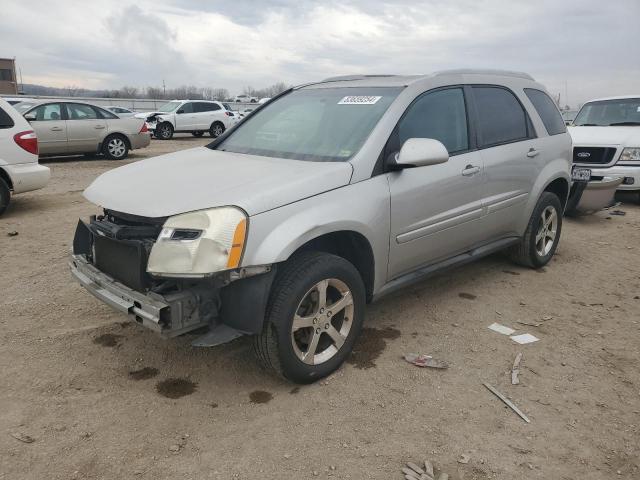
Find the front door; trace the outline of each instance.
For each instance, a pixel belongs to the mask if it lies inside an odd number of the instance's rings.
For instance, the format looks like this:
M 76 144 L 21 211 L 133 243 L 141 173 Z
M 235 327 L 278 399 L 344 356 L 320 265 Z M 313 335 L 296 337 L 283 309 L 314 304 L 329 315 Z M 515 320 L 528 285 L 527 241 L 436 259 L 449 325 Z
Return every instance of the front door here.
M 61 104 L 57 103 L 51 103 L 38 106 L 25 114 L 25 118 L 27 118 L 37 135 L 39 152 L 42 155 L 49 155 L 67 153 L 67 130 L 66 123 L 63 117 Z
M 393 155 L 408 138 L 433 138 L 443 143 L 449 152 L 451 158 L 446 163 L 388 173 L 391 202 L 391 230 L 388 280 L 394 279 L 419 267 L 438 262 L 463 251 L 483 240 L 482 218 L 483 214 L 482 204 L 484 183 L 482 156 L 472 148 L 464 90 L 461 86 L 425 92 L 410 105 L 392 135 L 385 151 Z
M 68 150 L 71 153 L 82 153 L 97 152 L 99 145 L 105 137 L 107 129 L 107 125 L 106 120 L 102 118 L 98 111 L 90 105 L 77 103 L 66 103 L 67 116 Z
M 188 131 L 197 130 L 197 127 L 194 126 L 196 122 L 196 115 L 194 111 L 194 102 L 187 102 L 180 107 L 177 111 L 175 117 L 176 124 L 175 131 Z

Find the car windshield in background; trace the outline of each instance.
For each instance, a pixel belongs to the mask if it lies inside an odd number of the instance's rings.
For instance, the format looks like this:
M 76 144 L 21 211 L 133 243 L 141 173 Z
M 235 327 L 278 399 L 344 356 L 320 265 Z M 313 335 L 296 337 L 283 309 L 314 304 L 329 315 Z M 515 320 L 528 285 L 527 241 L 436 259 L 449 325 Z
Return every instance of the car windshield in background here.
M 592 102 L 585 104 L 580 111 L 573 122 L 574 126 L 640 126 L 640 98 L 630 98 L 628 99 L 607 100 Z
M 21 114 L 23 114 L 33 107 L 35 106 L 35 104 L 30 102 L 23 102 L 13 105 L 13 107 Z
M 180 104 L 180 102 L 169 102 L 159 107 L 158 111 L 167 113 L 172 112 L 176 110 Z
M 314 88 L 295 90 L 275 101 L 269 103 L 254 113 L 224 141 L 215 148 L 224 151 L 290 159 L 313 161 L 347 161 L 357 152 L 389 106 L 399 93 L 401 88 L 378 87 L 360 88 Z

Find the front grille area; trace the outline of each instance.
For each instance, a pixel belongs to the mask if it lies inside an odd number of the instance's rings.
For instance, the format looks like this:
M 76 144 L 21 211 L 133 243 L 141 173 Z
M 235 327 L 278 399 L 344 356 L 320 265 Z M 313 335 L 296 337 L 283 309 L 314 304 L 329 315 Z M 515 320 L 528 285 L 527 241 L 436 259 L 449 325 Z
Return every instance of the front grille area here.
M 612 161 L 616 152 L 616 148 L 612 147 L 574 147 L 573 152 L 573 163 L 590 164 L 607 164 Z

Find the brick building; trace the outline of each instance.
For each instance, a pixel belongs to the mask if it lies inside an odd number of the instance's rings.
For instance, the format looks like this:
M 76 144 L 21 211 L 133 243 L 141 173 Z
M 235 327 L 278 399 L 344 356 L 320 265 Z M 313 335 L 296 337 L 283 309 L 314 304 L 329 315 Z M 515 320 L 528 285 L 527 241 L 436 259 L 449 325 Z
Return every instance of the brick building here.
M 10 59 L 0 58 L 0 94 L 18 94 L 18 86 L 15 65 L 15 59 Z

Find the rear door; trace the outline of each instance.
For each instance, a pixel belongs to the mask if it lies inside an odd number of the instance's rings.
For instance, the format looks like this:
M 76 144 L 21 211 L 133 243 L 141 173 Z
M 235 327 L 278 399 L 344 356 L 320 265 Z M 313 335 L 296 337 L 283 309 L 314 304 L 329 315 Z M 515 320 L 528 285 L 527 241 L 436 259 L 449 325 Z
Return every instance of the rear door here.
M 73 153 L 80 153 L 97 152 L 99 146 L 107 132 L 107 123 L 97 109 L 90 105 L 77 103 L 65 103 L 67 118 L 68 152 Z
M 451 87 L 427 92 L 416 99 L 408 108 L 391 136 L 384 154 L 387 158 L 399 151 L 402 144 L 410 138 L 433 138 L 443 143 L 449 152 L 450 158 L 446 163 L 388 173 L 391 201 L 391 223 L 390 256 L 388 273 L 389 281 L 419 267 L 431 264 L 467 250 L 483 238 L 480 224 L 482 216 L 483 176 L 482 158 L 475 149 L 473 136 L 468 119 L 468 108 L 464 87 Z
M 196 114 L 194 110 L 194 102 L 187 102 L 180 106 L 177 110 L 175 116 L 176 127 L 175 130 L 178 131 L 188 131 L 197 130 L 197 127 L 195 127 L 196 119 Z
M 202 130 L 208 130 L 214 121 L 218 120 L 224 123 L 224 110 L 217 103 L 209 102 L 196 102 L 196 106 L 198 121 L 198 127 Z
M 517 230 L 524 205 L 527 201 L 540 168 L 540 159 L 538 155 L 536 134 L 527 112 L 518 96 L 511 90 L 503 86 L 491 85 L 473 85 L 471 89 L 476 112 L 477 138 L 484 166 L 485 188 L 483 204 L 486 216 L 484 223 L 487 238 L 497 238 L 520 234 Z
M 25 118 L 27 118 L 37 135 L 39 151 L 40 155 L 60 154 L 67 153 L 68 149 L 67 126 L 64 117 L 64 110 L 61 103 L 49 103 L 40 105 L 25 113 Z

